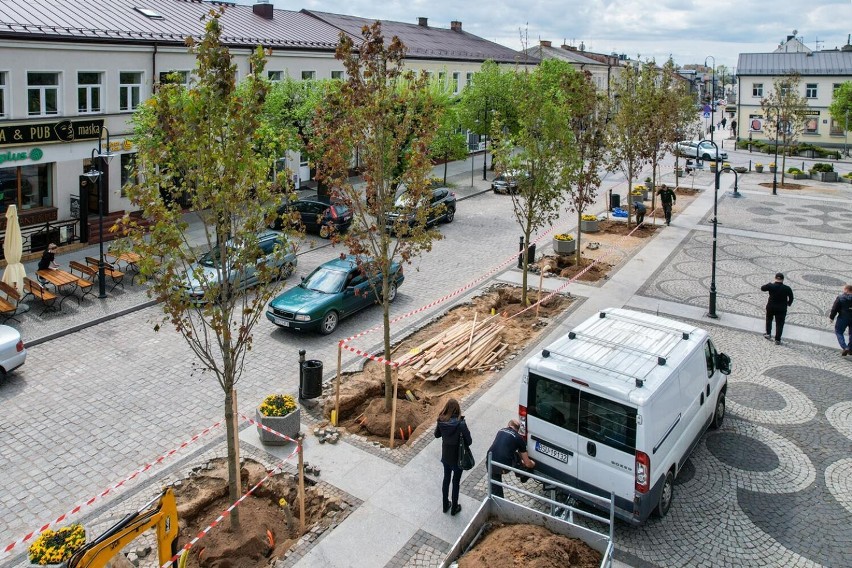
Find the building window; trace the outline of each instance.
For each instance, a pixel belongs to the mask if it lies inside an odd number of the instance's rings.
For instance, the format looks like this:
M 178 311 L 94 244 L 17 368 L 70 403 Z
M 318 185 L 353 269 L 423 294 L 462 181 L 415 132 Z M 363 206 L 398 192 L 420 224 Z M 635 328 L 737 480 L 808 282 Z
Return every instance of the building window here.
M 136 167 L 136 153 L 120 154 L 121 176 L 121 197 L 127 197 L 126 192 L 126 187 L 128 184 L 133 185 L 138 183 L 138 179 Z
M 818 134 L 819 117 L 814 116 L 806 117 L 805 124 L 805 131 L 804 129 L 805 134 Z
M 453 72 L 452 77 L 452 91 L 454 94 L 458 94 L 460 89 L 460 72 Z
M 834 83 L 832 89 L 832 95 L 834 96 L 839 88 L 841 87 L 841 84 L 839 83 Z
M 790 94 L 790 88 L 789 84 L 783 83 L 780 86 L 780 97 L 784 97 Z
M 17 205 L 22 211 L 41 207 L 48 207 L 52 205 L 52 164 L 39 164 L 8 168 L 0 168 L 0 212 L 4 213 L 9 205 Z
M 59 114 L 59 73 L 41 72 L 27 72 L 28 90 L 27 89 L 28 102 L 28 116 L 50 116 Z
M 302 71 L 301 74 L 301 79 L 306 81 L 311 80 L 315 80 L 316 76 L 316 72 L 314 71 Z
M 761 83 L 755 83 L 752 87 L 753 93 L 753 97 L 762 97 L 763 95 L 763 84 Z
M 443 89 L 446 85 L 446 72 L 439 72 L 438 77 L 439 84 Z
M 119 107 L 121 111 L 133 111 L 138 107 L 141 101 L 142 72 L 119 72 Z
M 190 76 L 189 71 L 170 70 L 172 71 L 161 72 L 159 77 L 161 84 L 175 84 L 182 85 L 186 88 L 189 88 Z
M 81 114 L 101 113 L 101 90 L 102 74 L 97 72 L 78 72 L 78 85 L 77 89 L 78 107 L 78 112 Z
M 0 119 L 8 118 L 7 113 L 7 86 L 6 82 L 7 72 L 0 72 Z
M 269 81 L 274 82 L 278 82 L 282 81 L 283 77 L 283 71 L 268 71 L 267 77 Z
M 806 84 L 806 98 L 817 98 L 817 84 L 815 83 L 810 83 Z
M 344 78 L 344 72 L 340 70 L 335 70 L 337 71 L 331 71 L 331 77 L 332 79 L 343 80 Z
M 464 86 L 469 87 L 472 83 L 472 81 L 473 73 L 469 72 L 467 73 L 466 74 L 466 85 Z

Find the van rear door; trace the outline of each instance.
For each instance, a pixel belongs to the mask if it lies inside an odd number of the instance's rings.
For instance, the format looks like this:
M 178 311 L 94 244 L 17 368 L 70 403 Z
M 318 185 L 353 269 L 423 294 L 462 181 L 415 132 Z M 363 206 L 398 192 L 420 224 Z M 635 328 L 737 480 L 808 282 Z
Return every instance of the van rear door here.
M 635 488 L 635 450 L 636 446 L 637 410 L 630 406 L 581 390 L 579 404 L 579 427 L 578 431 L 579 447 L 577 454 L 579 488 L 607 496 L 611 492 L 629 502 L 633 500 Z
M 577 476 L 578 416 L 579 390 L 569 384 L 548 378 L 531 371 L 528 376 L 527 387 L 527 406 L 526 411 L 527 447 L 530 457 L 536 461 L 536 470 L 564 483 L 575 485 Z

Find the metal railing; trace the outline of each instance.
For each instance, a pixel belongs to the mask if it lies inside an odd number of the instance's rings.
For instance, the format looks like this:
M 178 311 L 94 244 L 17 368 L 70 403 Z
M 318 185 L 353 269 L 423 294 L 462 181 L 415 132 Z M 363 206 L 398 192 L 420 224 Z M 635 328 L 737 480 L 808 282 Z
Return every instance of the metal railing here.
M 80 242 L 79 231 L 79 219 L 70 219 L 70 220 L 56 221 L 21 227 L 22 241 L 22 251 L 24 255 L 42 251 L 51 243 L 55 243 L 60 246 Z M 2 248 L 0 247 L 0 258 L 6 258 Z M 5 242 L 5 231 L 2 238 Z

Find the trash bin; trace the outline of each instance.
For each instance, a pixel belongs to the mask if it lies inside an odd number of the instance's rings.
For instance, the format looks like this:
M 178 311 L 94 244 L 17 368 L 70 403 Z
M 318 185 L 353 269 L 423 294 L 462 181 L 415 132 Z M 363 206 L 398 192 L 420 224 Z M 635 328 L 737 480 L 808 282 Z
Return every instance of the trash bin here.
M 611 197 L 611 203 L 610 201 L 611 210 L 615 210 L 616 208 L 620 208 L 620 195 L 618 194 L 613 193 L 610 197 Z
M 318 360 L 307 360 L 302 363 L 300 376 L 299 399 L 312 399 L 321 396 L 322 392 L 322 385 L 323 363 Z
M 532 243 L 528 248 L 527 256 L 528 258 L 528 265 L 535 262 L 536 244 Z M 521 251 L 518 256 L 518 261 L 517 268 L 523 268 L 523 248 L 521 247 Z

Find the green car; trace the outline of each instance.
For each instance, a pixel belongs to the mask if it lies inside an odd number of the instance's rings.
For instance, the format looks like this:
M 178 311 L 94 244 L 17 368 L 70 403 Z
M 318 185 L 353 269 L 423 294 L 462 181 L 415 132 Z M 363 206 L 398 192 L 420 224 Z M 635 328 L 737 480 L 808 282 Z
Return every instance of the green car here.
M 330 334 L 335 330 L 340 320 L 376 303 L 377 299 L 371 283 L 358 266 L 354 255 L 328 261 L 317 268 L 298 285 L 279 295 L 270 302 L 266 315 L 271 322 L 279 326 L 300 330 L 313 330 L 325 335 Z M 388 297 L 391 302 L 395 299 L 398 287 L 404 280 L 403 267 L 394 261 L 391 266 L 392 277 Z M 374 281 L 379 289 L 381 286 L 380 277 L 376 277 Z

